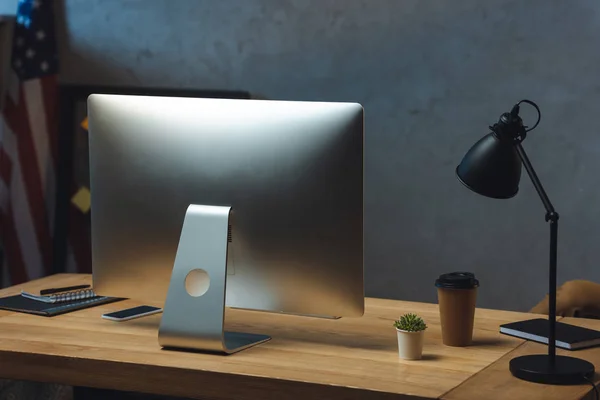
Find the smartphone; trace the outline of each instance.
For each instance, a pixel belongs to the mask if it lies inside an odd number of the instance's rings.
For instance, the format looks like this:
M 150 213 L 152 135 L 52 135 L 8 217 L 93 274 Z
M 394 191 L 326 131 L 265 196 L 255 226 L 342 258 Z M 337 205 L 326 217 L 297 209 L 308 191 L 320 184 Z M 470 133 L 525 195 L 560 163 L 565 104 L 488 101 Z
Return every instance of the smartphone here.
M 125 321 L 162 312 L 161 308 L 150 306 L 144 305 L 105 314 L 102 315 L 102 318 L 114 321 Z

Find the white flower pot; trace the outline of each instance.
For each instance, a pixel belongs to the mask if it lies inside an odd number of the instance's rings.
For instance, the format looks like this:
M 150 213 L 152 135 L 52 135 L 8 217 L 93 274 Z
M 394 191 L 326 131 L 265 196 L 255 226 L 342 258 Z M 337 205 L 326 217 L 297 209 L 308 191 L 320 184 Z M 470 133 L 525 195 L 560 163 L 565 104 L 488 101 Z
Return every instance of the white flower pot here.
M 425 331 L 413 332 L 404 331 L 396 328 L 397 332 L 398 344 L 399 357 L 409 360 L 416 360 L 421 359 L 422 355 L 424 336 Z

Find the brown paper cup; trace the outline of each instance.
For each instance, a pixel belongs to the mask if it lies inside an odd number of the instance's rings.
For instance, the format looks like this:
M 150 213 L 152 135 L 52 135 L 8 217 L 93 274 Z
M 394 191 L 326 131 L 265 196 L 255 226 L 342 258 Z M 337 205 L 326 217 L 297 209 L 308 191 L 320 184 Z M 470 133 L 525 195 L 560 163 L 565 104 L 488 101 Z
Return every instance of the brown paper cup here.
M 444 345 L 461 347 L 470 345 L 472 341 L 475 308 L 477 293 L 477 288 L 467 289 L 456 289 L 438 288 L 438 299 L 443 341 Z
M 470 345 L 472 341 L 475 309 L 477 294 L 477 290 L 479 283 L 474 274 L 469 272 L 453 272 L 440 275 L 435 284 L 438 291 L 438 299 L 443 341 L 444 345 L 461 347 Z

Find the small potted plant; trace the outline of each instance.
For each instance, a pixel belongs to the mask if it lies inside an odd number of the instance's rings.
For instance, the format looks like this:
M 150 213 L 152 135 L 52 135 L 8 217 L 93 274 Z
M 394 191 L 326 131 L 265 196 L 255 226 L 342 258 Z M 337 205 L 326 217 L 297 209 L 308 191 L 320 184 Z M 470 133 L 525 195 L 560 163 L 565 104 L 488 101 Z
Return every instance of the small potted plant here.
M 399 356 L 404 359 L 411 360 L 416 360 L 421 359 L 422 353 L 424 332 L 427 327 L 423 319 L 415 314 L 409 313 L 400 317 L 400 319 L 393 322 L 397 332 Z

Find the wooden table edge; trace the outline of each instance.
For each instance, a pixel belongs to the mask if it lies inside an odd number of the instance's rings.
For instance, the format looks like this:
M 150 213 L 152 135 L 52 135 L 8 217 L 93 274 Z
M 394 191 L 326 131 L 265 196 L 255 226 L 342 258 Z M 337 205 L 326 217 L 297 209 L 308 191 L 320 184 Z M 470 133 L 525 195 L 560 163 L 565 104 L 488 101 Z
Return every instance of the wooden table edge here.
M 428 398 L 355 387 L 290 380 L 285 378 L 267 377 L 234 373 L 192 370 L 177 367 L 151 366 L 137 363 L 91 359 L 57 355 L 26 353 L 6 350 L 0 352 L 0 370 L 0 374 L 2 378 L 32 381 L 104 389 L 200 399 L 278 399 L 320 398 L 358 400 L 431 400 Z M 147 370 L 143 380 L 139 378 L 140 367 Z M 210 385 L 203 386 L 203 382 L 210 382 Z

